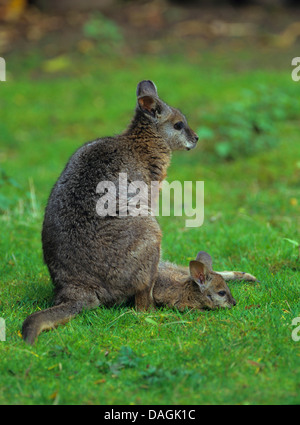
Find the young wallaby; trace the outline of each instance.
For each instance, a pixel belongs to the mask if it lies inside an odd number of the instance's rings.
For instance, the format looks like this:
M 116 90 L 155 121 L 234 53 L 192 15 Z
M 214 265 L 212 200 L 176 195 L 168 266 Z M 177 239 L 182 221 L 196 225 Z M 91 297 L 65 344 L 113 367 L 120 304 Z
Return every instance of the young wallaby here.
M 189 270 L 169 263 L 160 263 L 158 276 L 152 291 L 154 301 L 157 306 L 162 306 L 175 307 L 179 310 L 184 310 L 185 308 L 204 309 L 229 308 L 237 304 L 236 303 L 225 281 L 221 275 L 212 270 L 212 260 L 210 255 L 203 251 L 198 253 L 196 260 L 190 261 L 189 266 Z
M 25 320 L 22 330 L 24 340 L 32 345 L 40 332 L 67 321 L 76 315 L 84 308 L 94 308 L 100 305 L 108 306 L 122 303 L 135 296 L 136 309 L 147 309 L 153 302 L 150 293 L 157 277 L 160 254 L 161 233 L 160 228 L 154 216 L 133 216 L 121 214 L 120 201 L 116 214 L 100 216 L 95 209 L 99 196 L 96 190 L 99 182 L 108 181 L 112 183 L 118 188 L 120 172 L 126 174 L 128 182 L 143 181 L 150 187 L 153 180 L 159 184 L 165 179 L 172 150 L 189 150 L 195 147 L 198 139 L 196 133 L 190 129 L 184 116 L 180 111 L 169 106 L 159 98 L 155 84 L 148 80 L 144 80 L 137 85 L 137 104 L 134 117 L 127 130 L 119 136 L 102 138 L 85 144 L 73 154 L 52 190 L 46 208 L 42 232 L 43 254 L 55 289 L 54 306 L 45 310 L 34 313 Z M 117 196 L 118 202 L 123 194 L 120 186 Z

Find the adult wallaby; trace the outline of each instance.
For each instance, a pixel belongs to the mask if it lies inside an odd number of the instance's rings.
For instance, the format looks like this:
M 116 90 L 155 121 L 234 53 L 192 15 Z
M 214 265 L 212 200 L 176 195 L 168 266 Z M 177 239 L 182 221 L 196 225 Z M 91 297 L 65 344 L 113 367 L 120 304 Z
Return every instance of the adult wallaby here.
M 212 259 L 210 255 L 204 251 L 200 251 L 195 260 L 189 262 L 189 268 L 182 267 L 166 262 L 159 263 L 158 276 L 152 291 L 152 295 L 156 306 L 162 306 L 175 307 L 179 310 L 183 310 L 186 308 L 203 309 L 230 308 L 236 304 L 236 303 L 224 279 L 231 280 L 243 280 L 256 281 L 255 277 L 247 273 L 239 272 L 214 272 L 212 268 Z
M 137 309 L 147 309 L 153 302 L 150 293 L 157 278 L 160 255 L 161 231 L 154 216 L 133 216 L 120 214 L 121 210 L 117 210 L 115 215 L 99 216 L 95 208 L 100 195 L 95 192 L 99 182 L 108 181 L 112 183 L 118 188 L 120 173 L 126 173 L 128 182 L 143 181 L 150 187 L 153 181 L 161 183 L 165 177 L 172 150 L 189 150 L 195 147 L 198 139 L 196 133 L 190 129 L 183 114 L 160 100 L 153 82 L 144 80 L 137 85 L 137 105 L 133 119 L 127 130 L 121 135 L 98 139 L 84 145 L 73 154 L 52 190 L 46 208 L 42 233 L 44 260 L 48 267 L 55 289 L 54 306 L 45 310 L 34 313 L 25 320 L 22 330 L 24 340 L 32 345 L 40 332 L 67 321 L 76 315 L 84 308 L 92 308 L 102 305 L 108 306 L 125 302 L 134 296 Z M 120 199 L 122 189 L 116 195 Z

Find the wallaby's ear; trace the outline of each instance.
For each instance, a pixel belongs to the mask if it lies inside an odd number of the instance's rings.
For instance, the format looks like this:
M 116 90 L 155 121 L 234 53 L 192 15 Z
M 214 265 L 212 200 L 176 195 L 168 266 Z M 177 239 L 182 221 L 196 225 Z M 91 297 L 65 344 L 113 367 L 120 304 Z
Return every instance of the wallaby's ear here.
M 201 251 L 197 253 L 196 261 L 202 262 L 206 266 L 209 271 L 213 271 L 212 268 L 212 258 L 209 254 L 204 251 Z
M 153 98 L 150 96 L 144 96 L 139 98 L 138 97 L 138 102 L 139 106 L 144 112 L 148 113 L 154 117 L 156 113 L 156 109 L 157 103 L 154 98 Z
M 156 112 L 160 113 L 160 108 L 158 104 L 158 97 L 157 90 L 155 85 L 152 81 L 148 80 L 143 80 L 138 84 L 136 93 L 137 95 L 138 104 L 142 111 L 148 113 L 155 118 Z
M 189 266 L 190 274 L 193 278 L 197 284 L 205 285 L 205 275 L 206 269 L 205 264 L 199 261 L 198 261 L 192 260 L 194 261 L 190 261 Z
M 150 96 L 158 97 L 157 89 L 155 85 L 152 81 L 148 80 L 143 80 L 138 84 L 136 93 L 137 97 Z

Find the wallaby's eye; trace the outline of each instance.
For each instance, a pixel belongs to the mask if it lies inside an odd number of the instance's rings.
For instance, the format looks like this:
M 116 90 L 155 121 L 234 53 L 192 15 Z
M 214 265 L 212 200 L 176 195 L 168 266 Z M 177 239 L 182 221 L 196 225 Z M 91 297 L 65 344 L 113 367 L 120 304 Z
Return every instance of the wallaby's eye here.
M 220 296 L 225 296 L 226 294 L 226 292 L 224 291 L 219 291 L 218 294 Z
M 177 130 L 181 130 L 184 126 L 184 123 L 181 121 L 178 122 L 174 124 L 174 128 Z

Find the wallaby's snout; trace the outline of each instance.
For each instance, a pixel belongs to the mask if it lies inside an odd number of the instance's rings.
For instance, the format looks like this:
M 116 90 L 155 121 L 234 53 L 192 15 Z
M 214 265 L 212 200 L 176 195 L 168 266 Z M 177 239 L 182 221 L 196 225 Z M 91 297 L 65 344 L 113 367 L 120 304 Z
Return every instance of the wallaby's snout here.
M 189 145 L 185 148 L 188 150 L 190 150 L 196 147 L 197 143 L 199 139 L 198 135 L 193 131 L 194 130 L 189 129 L 190 133 L 190 145 Z
M 216 308 L 231 308 L 236 305 L 236 301 L 233 297 L 228 286 L 225 281 L 220 275 L 215 272 L 210 272 L 210 281 L 208 281 L 208 286 L 207 290 L 211 297 Z

